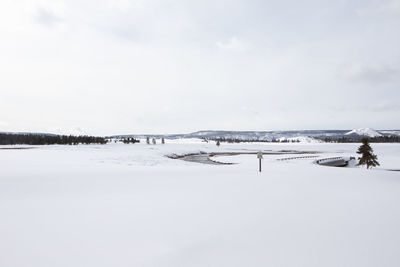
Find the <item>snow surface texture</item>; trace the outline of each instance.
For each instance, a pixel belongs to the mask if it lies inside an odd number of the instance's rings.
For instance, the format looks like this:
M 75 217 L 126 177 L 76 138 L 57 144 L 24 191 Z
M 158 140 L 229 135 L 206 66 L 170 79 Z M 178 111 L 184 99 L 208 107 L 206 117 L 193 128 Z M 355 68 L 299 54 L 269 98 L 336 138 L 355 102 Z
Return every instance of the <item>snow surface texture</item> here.
M 125 144 L 66 146 L 44 146 L 26 150 L 0 150 L 0 266 L 4 267 L 137 266 L 216 266 L 276 266 L 337 267 L 400 266 L 400 173 L 376 169 L 323 167 L 312 163 L 314 159 L 277 161 L 285 155 L 265 155 L 263 161 L 263 173 L 258 172 L 258 162 L 255 155 L 217 157 L 222 161 L 239 163 L 235 165 L 206 165 L 167 158 L 163 155 L 174 153 L 275 150 L 321 151 L 320 158 L 354 155 L 359 144 L 296 144 L 221 144 L 220 148 L 214 144 L 187 140 L 183 143 L 167 141 L 165 145 Z M 400 144 L 372 144 L 383 169 L 399 169 Z
M 352 134 L 363 136 L 373 137 L 377 137 L 382 136 L 382 134 L 373 129 L 369 128 L 359 128 L 361 129 L 356 129 L 349 132 L 344 135 L 354 135 Z

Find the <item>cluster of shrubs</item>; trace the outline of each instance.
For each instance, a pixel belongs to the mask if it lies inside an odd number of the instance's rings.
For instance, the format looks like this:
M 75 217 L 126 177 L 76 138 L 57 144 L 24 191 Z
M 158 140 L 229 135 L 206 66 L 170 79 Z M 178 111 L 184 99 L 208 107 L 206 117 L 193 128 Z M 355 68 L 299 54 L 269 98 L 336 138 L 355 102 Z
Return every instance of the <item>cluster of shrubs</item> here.
M 0 134 L 0 145 L 14 145 L 18 144 L 35 145 L 51 145 L 55 144 L 66 145 L 91 144 L 106 144 L 107 140 L 103 137 L 87 136 L 57 135 L 50 135 L 28 134 Z
M 293 139 L 287 140 L 289 139 L 279 140 L 274 139 L 270 142 L 288 143 L 298 143 L 301 141 L 298 139 Z
M 333 137 L 329 137 L 319 138 L 322 140 L 326 142 L 335 143 L 358 143 L 362 142 L 363 137 L 337 137 L 331 136 Z M 399 143 L 400 141 L 400 136 L 381 136 L 377 137 L 371 137 L 367 140 L 371 143 Z
M 124 144 L 131 144 L 138 143 L 141 142 L 137 139 L 133 138 L 123 138 L 122 141 Z
M 151 140 L 151 142 L 153 145 L 157 144 L 156 138 L 154 136 Z M 146 143 L 149 144 L 150 144 L 150 137 L 146 137 Z M 161 144 L 165 144 L 165 140 L 162 136 L 161 140 Z

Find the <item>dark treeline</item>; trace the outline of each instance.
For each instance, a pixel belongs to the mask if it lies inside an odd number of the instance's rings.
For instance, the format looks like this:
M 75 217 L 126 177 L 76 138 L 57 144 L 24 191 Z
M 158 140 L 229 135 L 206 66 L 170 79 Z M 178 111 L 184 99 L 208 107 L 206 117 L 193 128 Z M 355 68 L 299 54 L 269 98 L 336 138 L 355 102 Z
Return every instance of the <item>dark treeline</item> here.
M 89 136 L 55 135 L 45 135 L 23 134 L 0 134 L 0 145 L 14 145 L 18 144 L 35 145 L 51 145 L 56 144 L 67 145 L 90 144 L 106 144 L 107 140 L 102 137 Z
M 343 143 L 361 143 L 361 141 L 363 137 L 336 137 L 332 136 L 334 137 L 329 137 L 321 138 L 319 139 L 326 142 Z M 371 143 L 400 143 L 400 136 L 381 136 L 377 137 L 369 137 L 368 140 Z
M 141 142 L 137 139 L 133 138 L 123 138 L 122 141 L 124 144 L 132 144 Z

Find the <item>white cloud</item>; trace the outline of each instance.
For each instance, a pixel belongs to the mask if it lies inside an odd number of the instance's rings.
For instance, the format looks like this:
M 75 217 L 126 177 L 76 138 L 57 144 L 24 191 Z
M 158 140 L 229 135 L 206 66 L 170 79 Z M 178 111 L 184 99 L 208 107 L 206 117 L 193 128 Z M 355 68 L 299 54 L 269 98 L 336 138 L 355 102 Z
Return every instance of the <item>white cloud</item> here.
M 381 1 L 364 6 L 357 9 L 356 8 L 356 12 L 360 17 L 367 16 L 386 15 L 391 15 L 398 16 L 400 13 L 400 0 L 383 0 L 385 1 Z
M 247 0 L 218 1 L 108 0 L 6 0 L 0 2 L 0 86 L 1 90 L 0 107 L 1 121 L 7 122 L 7 130 L 42 132 L 55 127 L 69 131 L 79 124 L 89 134 L 101 134 L 139 132 L 185 132 L 203 129 L 234 129 L 351 128 L 359 118 L 340 108 L 333 113 L 329 105 L 343 107 L 352 105 L 367 108 L 399 97 L 398 87 L 400 64 L 397 51 L 400 46 L 399 23 L 396 19 L 357 18 L 352 10 L 375 6 L 377 1 L 302 1 L 269 1 Z M 365 124 L 387 129 L 397 124 L 398 109 L 384 106 L 378 115 L 365 117 Z M 340 75 L 334 75 L 341 69 Z
M 39 8 L 36 10 L 36 14 L 34 16 L 34 20 L 38 23 L 44 26 L 51 27 L 52 27 L 62 22 L 64 20 L 63 19 L 52 12 L 43 8 Z
M 363 82 L 372 83 L 386 83 L 395 81 L 400 79 L 400 75 L 399 71 L 391 67 L 381 64 L 370 65 L 356 64 L 350 64 L 352 65 L 345 66 L 339 71 L 341 76 L 346 78 L 351 81 Z
M 238 37 L 233 37 L 225 41 L 220 41 L 216 42 L 216 46 L 219 48 L 223 50 L 236 51 L 246 51 L 250 49 L 250 47 L 249 43 L 237 38 Z

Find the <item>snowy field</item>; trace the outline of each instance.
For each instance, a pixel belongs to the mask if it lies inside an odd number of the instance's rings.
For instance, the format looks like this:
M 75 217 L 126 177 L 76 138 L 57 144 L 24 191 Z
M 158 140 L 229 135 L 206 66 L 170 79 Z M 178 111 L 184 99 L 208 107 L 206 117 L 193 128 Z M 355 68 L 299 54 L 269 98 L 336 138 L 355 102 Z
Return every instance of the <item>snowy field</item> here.
M 276 159 L 299 155 L 264 155 L 262 173 L 258 173 L 258 162 L 255 155 L 247 155 L 216 157 L 215 160 L 238 163 L 234 165 L 207 165 L 168 158 L 164 155 L 198 152 L 226 152 L 272 150 L 289 150 L 318 151 L 317 157 L 356 156 L 357 144 L 223 144 L 219 147 L 195 140 L 167 141 L 167 145 L 147 145 L 143 143 L 131 145 L 118 144 L 66 146 L 38 146 L 31 149 L 14 150 L 0 149 L 0 267 L 44 267 L 167 266 L 176 267 L 199 266 L 225 267 L 242 266 L 274 266 L 335 267 L 400 266 L 400 172 L 384 170 L 400 168 L 400 144 L 372 144 L 382 166 L 373 170 L 327 167 L 313 164 L 314 158 L 282 161 Z

